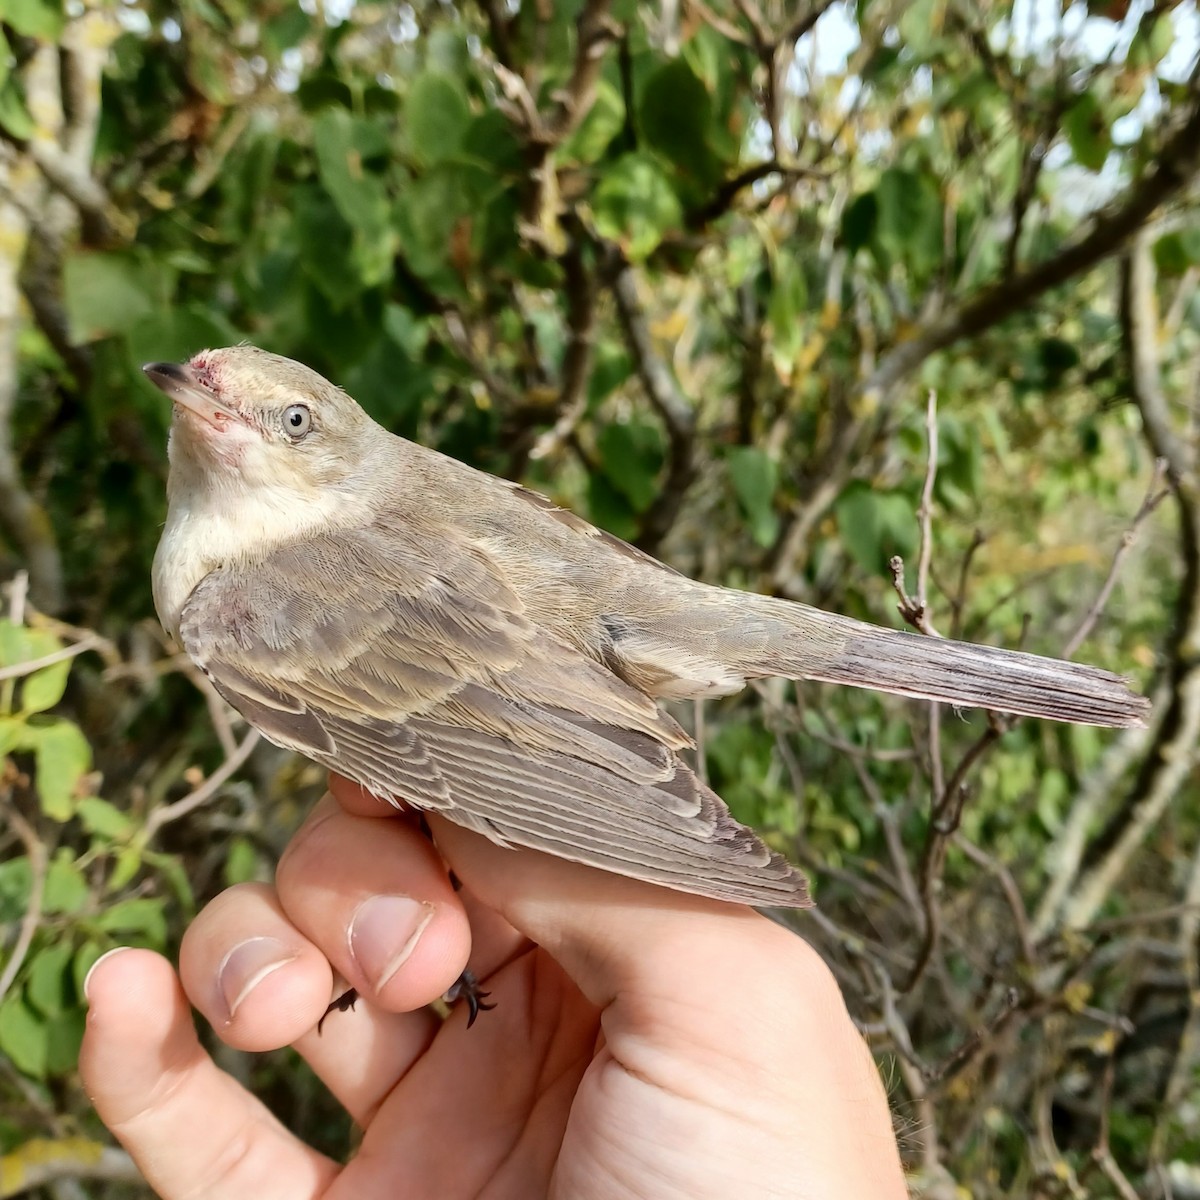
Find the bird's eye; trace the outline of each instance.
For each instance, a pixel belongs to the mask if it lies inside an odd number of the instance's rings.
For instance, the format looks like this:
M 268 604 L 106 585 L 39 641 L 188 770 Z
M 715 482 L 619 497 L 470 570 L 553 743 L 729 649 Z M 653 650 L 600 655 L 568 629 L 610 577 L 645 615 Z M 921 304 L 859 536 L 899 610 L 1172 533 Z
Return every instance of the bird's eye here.
M 288 435 L 295 440 L 300 440 L 308 434 L 312 426 L 311 412 L 307 406 L 298 404 L 289 406 L 283 411 L 283 426 Z

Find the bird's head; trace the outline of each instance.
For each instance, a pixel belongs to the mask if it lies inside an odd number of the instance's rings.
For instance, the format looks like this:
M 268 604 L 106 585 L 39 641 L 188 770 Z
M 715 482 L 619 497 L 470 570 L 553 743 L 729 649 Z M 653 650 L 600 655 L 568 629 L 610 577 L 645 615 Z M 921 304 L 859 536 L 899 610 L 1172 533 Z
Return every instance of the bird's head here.
M 142 371 L 175 403 L 169 451 L 173 483 L 229 484 L 241 491 L 258 487 L 300 491 L 337 487 L 362 464 L 372 432 L 379 430 L 356 402 L 320 375 L 298 362 L 247 345 L 199 352 L 185 364 L 150 363 Z

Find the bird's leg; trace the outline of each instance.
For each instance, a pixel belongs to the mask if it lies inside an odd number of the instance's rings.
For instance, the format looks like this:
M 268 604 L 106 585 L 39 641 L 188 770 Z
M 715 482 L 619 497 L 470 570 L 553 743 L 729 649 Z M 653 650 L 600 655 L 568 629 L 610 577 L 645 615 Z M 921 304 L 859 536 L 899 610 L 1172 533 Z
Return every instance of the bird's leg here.
M 481 1011 L 489 1011 L 495 1008 L 495 1004 L 486 1002 L 490 993 L 483 990 L 479 981 L 471 970 L 465 968 L 456 981 L 442 998 L 445 1003 L 450 1004 L 462 999 L 467 1005 L 468 1009 L 467 1029 L 472 1026 Z M 452 887 L 457 892 L 462 889 L 462 883 L 452 869 L 448 873 Z M 432 834 L 424 815 L 421 814 L 421 828 L 432 841 Z

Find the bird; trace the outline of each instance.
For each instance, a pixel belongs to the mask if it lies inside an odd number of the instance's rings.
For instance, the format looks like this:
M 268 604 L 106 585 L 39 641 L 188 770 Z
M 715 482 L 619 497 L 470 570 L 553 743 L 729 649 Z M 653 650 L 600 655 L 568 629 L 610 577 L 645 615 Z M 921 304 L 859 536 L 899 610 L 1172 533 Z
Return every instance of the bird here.
M 184 363 L 147 363 L 143 372 L 174 404 L 168 447 L 168 514 L 153 565 L 153 595 L 160 620 L 224 699 L 267 739 L 340 774 L 386 801 L 438 814 L 503 846 L 526 848 L 681 891 L 746 905 L 799 908 L 811 904 L 805 874 L 734 816 L 685 759 L 693 740 L 659 702 L 726 696 L 767 676 L 817 680 L 1020 715 L 1113 726 L 1143 724 L 1149 704 L 1118 676 L 1091 666 L 875 626 L 789 600 L 697 582 L 522 485 L 501 479 L 386 431 L 345 392 L 300 362 L 247 345 L 201 351 Z

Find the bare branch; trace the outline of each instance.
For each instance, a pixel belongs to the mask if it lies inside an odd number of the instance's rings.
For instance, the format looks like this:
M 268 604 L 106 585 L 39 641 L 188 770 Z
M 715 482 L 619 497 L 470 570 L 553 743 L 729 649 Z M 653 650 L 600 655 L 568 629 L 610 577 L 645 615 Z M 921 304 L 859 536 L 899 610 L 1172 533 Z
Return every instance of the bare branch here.
M 500 0 L 480 0 L 480 6 L 483 10 L 487 20 L 492 49 L 499 63 L 509 70 L 515 69 L 514 64 L 510 19 L 503 11 L 504 6 Z
M 17 937 L 0 977 L 0 1001 L 4 998 L 19 973 L 41 920 L 42 906 L 49 854 L 48 849 L 33 827 L 16 808 L 9 796 L 0 803 L 0 814 L 21 843 L 30 866 L 31 878 L 30 893 L 21 920 Z
M 1144 232 L 1121 262 L 1120 313 L 1135 395 L 1147 440 L 1158 457 L 1166 461 L 1172 480 L 1179 480 L 1190 472 L 1194 459 L 1194 452 L 1174 431 L 1162 385 L 1159 358 L 1159 328 L 1154 266 L 1149 236 Z
M 1125 315 L 1122 326 L 1130 368 L 1131 395 L 1141 414 L 1146 435 L 1154 449 L 1166 460 L 1179 516 L 1179 548 L 1183 570 L 1168 657 L 1169 698 L 1148 753 L 1128 793 L 1085 853 L 1083 874 L 1064 906 L 1063 923 L 1070 930 L 1087 926 L 1176 795 L 1197 761 L 1200 738 L 1200 665 L 1191 649 L 1200 641 L 1200 499 L 1189 470 L 1191 464 L 1174 441 L 1161 384 L 1157 321 L 1145 295 L 1154 288 L 1154 269 L 1148 242 L 1144 237 L 1134 246 L 1122 281 Z
M 650 402 L 663 421 L 669 438 L 667 477 L 656 501 L 644 516 L 637 544 L 645 550 L 655 547 L 670 527 L 694 475 L 695 411 L 680 390 L 666 361 L 655 345 L 638 296 L 637 283 L 632 268 L 616 248 L 609 246 L 606 270 L 615 301 L 619 320 L 639 378 Z
M 257 730 L 251 730 L 245 736 L 233 754 L 201 784 L 185 797 L 171 804 L 160 807 L 151 812 L 145 823 L 144 834 L 147 841 L 151 840 L 163 826 L 187 815 L 209 801 L 217 792 L 247 760 L 260 739 Z
M 558 94 L 556 110 L 544 124 L 544 136 L 553 144 L 557 144 L 574 130 L 593 104 L 595 88 L 607 49 L 620 37 L 620 31 L 609 15 L 610 0 L 586 0 L 577 22 L 576 52 L 571 76 L 564 90 Z
M 594 281 L 584 262 L 581 238 L 573 238 L 563 258 L 567 321 L 570 337 L 563 359 L 558 398 L 555 405 L 558 416 L 553 426 L 540 436 L 529 452 L 529 458 L 536 461 L 552 454 L 567 440 L 586 409 L 588 380 L 590 375 L 594 348 L 595 296 Z
M 1152 157 L 1144 175 L 1107 208 L 1094 217 L 1090 231 L 1048 259 L 999 282 L 943 313 L 909 340 L 900 343 L 884 356 L 873 373 L 859 385 L 860 393 L 883 400 L 933 353 L 995 326 L 1053 288 L 1086 271 L 1122 248 L 1161 205 L 1181 193 L 1200 169 L 1200 95 L 1193 89 L 1195 99 L 1182 122 Z
M 18 386 L 18 366 L 17 345 L 20 323 L 20 295 L 17 279 L 21 250 L 28 236 L 28 226 L 21 211 L 11 202 L 0 200 L 0 234 L 8 245 L 16 247 L 15 253 L 5 255 L 0 271 L 0 520 L 22 553 L 29 572 L 33 595 L 40 606 L 52 611 L 60 607 L 63 601 L 63 579 L 61 559 L 56 537 L 48 515 L 25 488 L 12 439 L 12 422 Z
M 1066 659 L 1071 659 L 1088 636 L 1107 604 L 1126 557 L 1136 541 L 1140 527 L 1171 492 L 1162 486 L 1168 467 L 1167 461 L 1160 457 L 1156 462 L 1151 481 L 1146 494 L 1130 525 L 1123 534 L 1112 559 L 1108 573 L 1100 589 L 1076 631 L 1064 647 L 1061 656 Z
M 115 209 L 105 191 L 90 174 L 77 168 L 70 158 L 53 142 L 31 141 L 27 151 L 49 183 L 71 202 L 89 226 L 89 239 L 102 242 L 110 240 L 117 230 L 125 237 L 134 231 L 130 220 Z
M 94 636 L 38 658 L 0 669 L 0 680 L 4 680 L 24 677 L 41 669 L 75 657 L 85 652 L 99 648 L 103 639 Z
M 915 596 L 909 596 L 905 590 L 904 563 L 900 556 L 894 556 L 890 561 L 894 589 L 899 595 L 898 609 L 904 620 L 927 636 L 940 637 L 928 617 L 928 585 L 933 544 L 932 527 L 933 494 L 936 481 L 939 454 L 936 392 L 931 389 L 928 395 L 925 422 L 928 448 L 926 470 L 921 499 L 917 512 L 920 530 L 918 565 Z

